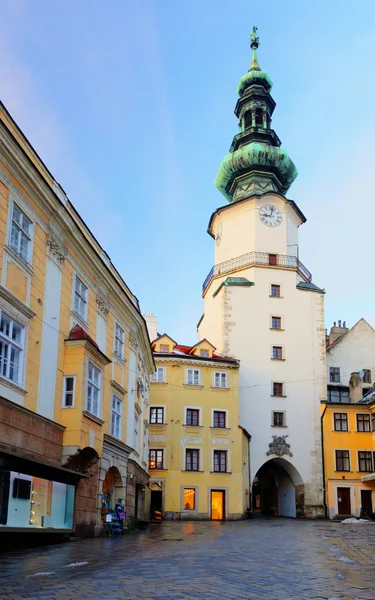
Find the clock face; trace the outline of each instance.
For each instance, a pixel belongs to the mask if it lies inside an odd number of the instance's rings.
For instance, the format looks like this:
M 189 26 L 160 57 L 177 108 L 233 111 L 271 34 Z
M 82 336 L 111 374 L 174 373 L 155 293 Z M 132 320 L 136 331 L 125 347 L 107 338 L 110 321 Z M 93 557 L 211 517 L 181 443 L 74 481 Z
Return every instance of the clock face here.
M 221 241 L 222 233 L 222 223 L 220 223 L 218 227 L 218 229 L 215 238 L 217 247 L 218 246 L 219 246 Z
M 282 221 L 282 215 L 280 211 L 276 207 L 272 205 L 266 205 L 261 208 L 259 214 L 260 219 L 263 224 L 270 227 L 275 227 L 280 225 Z

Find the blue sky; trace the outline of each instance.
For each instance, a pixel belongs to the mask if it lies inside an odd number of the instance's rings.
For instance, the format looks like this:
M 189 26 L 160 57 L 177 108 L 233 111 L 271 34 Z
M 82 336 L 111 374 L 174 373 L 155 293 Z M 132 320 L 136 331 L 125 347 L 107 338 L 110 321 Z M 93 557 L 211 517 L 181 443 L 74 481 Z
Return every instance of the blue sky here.
M 375 1 L 238 0 L 234 3 L 222 0 L 64 0 L 0 0 L 0 97 L 105 249 L 141 304 L 143 312 L 152 312 L 159 317 L 159 330 L 167 331 L 182 344 L 196 341 L 196 324 L 202 313 L 201 284 L 213 263 L 214 246 L 206 230 L 211 213 L 226 201 L 214 186 L 215 175 L 238 127 L 233 113 L 238 79 L 247 71 L 250 59 L 248 36 L 254 23 L 258 25 L 260 38 L 259 61 L 274 81 L 273 95 L 277 103 L 272 124 L 299 170 L 299 176 L 288 193 L 308 218 L 300 230 L 300 258 L 313 274 L 315 283 L 326 289 L 326 324 L 342 318 L 352 325 L 362 316 L 375 325 L 375 279 L 373 267 L 375 139 L 374 93 Z

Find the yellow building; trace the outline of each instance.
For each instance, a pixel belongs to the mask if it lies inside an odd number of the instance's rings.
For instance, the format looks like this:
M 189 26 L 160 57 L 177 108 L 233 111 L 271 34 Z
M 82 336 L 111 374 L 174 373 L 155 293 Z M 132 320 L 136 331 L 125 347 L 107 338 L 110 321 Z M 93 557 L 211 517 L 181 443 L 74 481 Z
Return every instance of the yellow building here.
M 356 388 L 362 388 L 362 380 L 358 373 L 353 373 L 350 383 L 350 392 L 351 402 L 343 403 L 333 401 L 325 403 L 322 418 L 324 449 L 325 491 L 327 514 L 329 518 L 366 515 L 373 515 L 375 508 L 375 391 L 371 391 L 361 400 L 354 402 Z
M 236 359 L 216 355 L 214 346 L 204 339 L 192 347 L 179 345 L 164 333 L 151 342 L 157 369 L 151 380 L 149 431 L 149 467 L 152 510 L 161 510 L 165 519 L 211 519 L 218 520 L 243 518 L 249 505 L 249 435 L 239 425 L 238 378 L 240 364 Z
M 137 299 L 123 280 L 100 245 L 3 105 L 0 103 L 0 441 L 0 531 L 75 531 L 81 535 L 101 532 L 103 514 L 113 508 L 120 497 L 128 517 L 148 518 L 147 430 L 149 377 L 155 370 L 146 327 Z

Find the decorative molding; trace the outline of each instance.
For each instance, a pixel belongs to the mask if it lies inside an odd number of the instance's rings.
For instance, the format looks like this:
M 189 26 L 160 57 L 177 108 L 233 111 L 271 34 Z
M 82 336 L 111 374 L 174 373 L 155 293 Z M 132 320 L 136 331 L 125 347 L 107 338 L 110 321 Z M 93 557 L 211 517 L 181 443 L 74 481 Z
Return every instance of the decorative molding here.
M 10 292 L 7 289 L 0 285 L 0 297 L 7 302 L 7 306 L 9 303 L 10 309 L 18 312 L 28 319 L 32 318 L 37 314 L 34 312 L 21 301 L 18 299 Z M 22 322 L 27 326 L 27 320 L 25 323 L 25 319 L 22 319 Z M 9 311 L 8 306 L 4 308 Z M 17 318 L 19 318 L 18 315 L 13 315 Z
M 115 380 L 111 379 L 110 382 L 111 386 L 118 392 L 122 395 L 123 395 L 127 394 L 127 390 L 122 386 Z
M 134 405 L 135 409 L 135 410 L 138 415 L 142 414 L 142 409 L 138 402 L 136 400 Z
M 149 443 L 152 442 L 165 442 L 166 440 L 166 436 L 164 435 L 149 435 Z
M 15 262 L 22 270 L 27 272 L 30 276 L 34 275 L 34 271 L 31 264 L 29 263 L 21 257 L 21 255 L 14 251 L 10 246 L 4 244 L 4 248 L 6 252 Z
M 181 446 L 183 446 L 188 443 L 202 443 L 202 437 L 190 436 L 184 436 L 186 437 L 182 438 L 180 442 Z
M 130 337 L 130 347 L 134 352 L 138 352 L 139 346 L 137 338 L 132 332 L 129 337 Z
M 106 318 L 110 310 L 110 305 L 106 297 L 102 294 L 98 293 L 96 297 L 96 301 L 99 314 L 100 312 Z
M 222 438 L 212 438 L 212 444 L 223 445 L 228 445 L 232 442 L 231 441 L 230 439 Z
M 185 367 L 191 366 L 216 368 L 231 369 L 239 370 L 239 364 L 223 362 L 218 359 L 211 361 L 210 359 L 200 360 L 194 360 L 194 357 L 190 358 L 180 357 L 177 355 L 173 357 L 164 357 L 159 354 L 156 356 L 154 356 L 156 366 L 161 366 L 164 364 L 173 364 L 173 366 Z M 152 384 L 156 382 L 151 381 Z
M 290 450 L 290 445 L 285 441 L 288 435 L 280 436 L 273 435 L 273 441 L 269 443 L 269 451 L 266 452 L 266 455 L 270 455 L 274 454 L 279 457 L 284 455 L 288 455 L 292 457 L 293 455 Z
M 104 420 L 101 419 L 95 415 L 92 414 L 92 413 L 85 410 L 84 409 L 83 414 L 84 416 L 89 419 L 95 422 L 100 425 L 102 425 L 104 424 Z
M 49 234 L 46 241 L 48 249 L 50 256 L 56 260 L 61 266 L 66 259 L 68 254 L 68 251 L 62 243 L 55 237 Z

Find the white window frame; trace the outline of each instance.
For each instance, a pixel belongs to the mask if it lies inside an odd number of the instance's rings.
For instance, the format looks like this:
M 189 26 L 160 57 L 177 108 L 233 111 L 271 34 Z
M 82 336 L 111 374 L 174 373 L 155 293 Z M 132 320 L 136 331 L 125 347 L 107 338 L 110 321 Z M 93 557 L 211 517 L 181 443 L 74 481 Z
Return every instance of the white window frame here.
M 166 448 L 164 447 L 155 447 L 153 446 L 148 448 L 148 468 L 150 471 L 159 470 L 164 470 L 167 468 L 166 463 Z M 158 451 L 162 451 L 162 467 L 157 467 L 155 464 L 155 468 L 151 469 L 149 466 L 150 458 L 150 452 L 152 452 L 152 451 L 156 452 Z
M 122 421 L 123 401 L 120 397 L 115 394 L 112 394 L 111 403 L 111 413 L 110 430 L 110 434 L 114 437 L 118 439 L 122 439 Z M 120 408 L 119 411 L 113 406 L 114 402 L 119 403 Z M 115 434 L 118 426 L 118 435 Z M 113 416 L 115 416 L 115 422 L 114 424 Z
M 226 448 L 218 447 L 220 448 L 212 448 L 211 459 L 211 472 L 220 474 L 225 473 L 229 473 L 231 472 L 230 463 L 230 451 Z M 226 471 L 215 471 L 215 452 L 226 452 Z
M 88 310 L 89 294 L 89 288 L 80 276 L 76 273 L 74 274 L 73 297 L 73 313 L 81 320 L 86 323 L 87 321 Z M 76 298 L 78 298 L 84 302 L 84 315 L 76 308 Z M 77 294 L 77 281 L 86 289 L 86 293 L 84 296 L 79 290 Z
M 211 409 L 211 427 L 217 429 L 228 429 L 230 428 L 229 417 L 229 411 L 230 410 L 217 407 Z M 225 428 L 219 428 L 215 427 L 214 422 L 214 413 L 216 412 L 220 412 L 225 413 Z
M 9 234 L 8 241 L 9 239 L 9 246 L 21 259 L 31 265 L 33 247 L 34 227 L 34 223 L 27 212 L 18 202 L 12 201 L 10 204 L 10 211 Z M 15 206 L 22 216 L 22 222 L 24 216 L 30 223 L 30 229 L 28 233 L 21 224 L 14 220 L 14 210 Z M 13 221 L 15 224 L 15 228 L 19 230 L 20 234 L 19 241 L 15 247 L 12 242 L 12 237 Z M 22 236 L 28 239 L 27 246 L 27 251 L 26 256 L 21 252 L 21 248 L 20 241 Z
M 166 383 L 165 376 L 165 367 L 157 367 L 156 371 L 155 372 L 151 377 L 151 382 L 154 383 Z M 159 374 L 160 372 L 160 376 Z
M 86 367 L 86 376 L 85 399 L 85 410 L 91 414 L 99 418 L 101 417 L 101 405 L 102 383 L 102 371 L 98 365 L 90 359 L 88 357 Z M 88 387 L 90 383 L 94 388 L 98 389 L 98 398 L 97 403 L 98 409 L 97 413 L 96 413 L 89 409 L 88 402 Z M 98 371 L 99 376 L 98 379 L 99 383 L 97 384 L 92 380 L 89 379 L 89 365 L 92 365 L 93 368 Z
M 215 371 L 213 374 L 213 387 L 217 388 L 228 389 L 229 387 L 229 380 L 228 373 L 225 371 Z M 219 378 L 219 385 L 216 384 L 217 375 Z M 222 385 L 222 381 L 224 377 L 225 383 L 225 385 Z
M 186 384 L 189 385 L 193 385 L 197 386 L 201 385 L 201 373 L 200 369 L 195 369 L 187 368 L 186 371 Z M 189 374 L 191 374 L 191 379 L 189 382 Z M 196 374 L 198 374 L 197 381 L 196 380 Z
M 138 454 L 139 442 L 139 419 L 138 415 L 135 415 L 134 418 L 134 423 L 133 442 L 134 449 Z
M 117 321 L 115 321 L 114 334 L 114 354 L 123 360 L 124 360 L 124 355 L 125 355 L 124 351 L 125 345 L 125 330 L 121 327 Z
M 270 315 L 270 329 L 273 331 L 284 331 L 284 318 L 282 315 L 278 314 L 274 314 Z M 275 318 L 279 318 L 280 320 L 280 328 L 276 328 L 272 327 L 272 319 Z
M 198 410 L 199 415 L 198 424 L 199 425 L 188 425 L 188 427 L 193 427 L 202 426 L 202 407 L 198 406 L 190 406 L 190 405 L 184 407 L 184 424 L 187 425 L 187 411 L 190 410 Z
M 149 408 L 150 412 L 149 413 L 149 425 L 159 425 L 166 424 L 166 405 L 159 405 L 154 404 L 156 405 L 151 405 Z M 163 419 L 162 423 L 154 422 L 151 421 L 151 412 L 154 408 L 154 410 L 161 409 L 163 410 Z
M 9 331 L 10 335 L 0 332 L 0 341 L 7 346 L 7 355 L 6 364 L 3 363 L 3 357 L 1 357 L 0 364 L 0 377 L 21 387 L 23 379 L 23 369 L 25 346 L 25 326 L 16 319 L 11 316 L 5 311 L 1 309 L 0 312 L 0 321 L 4 316 L 10 323 L 10 327 Z M 8 360 L 8 355 L 13 347 L 19 353 L 18 374 L 18 378 L 13 378 L 9 377 L 11 364 L 10 356 Z M 20 328 L 20 341 L 18 342 L 12 338 L 14 324 Z M 5 366 L 5 374 L 3 371 Z
M 62 404 L 62 408 L 74 408 L 75 406 L 75 402 L 76 380 L 76 375 L 64 375 L 63 380 L 63 385 Z M 66 390 L 66 383 L 67 379 L 73 379 L 73 388 L 72 392 Z M 72 404 L 70 405 L 66 403 L 66 394 L 69 394 L 72 393 Z
M 189 447 L 185 447 L 183 454 L 183 471 L 188 472 L 196 473 L 201 472 L 203 471 L 202 467 L 203 463 L 203 454 L 202 447 L 200 446 L 187 446 Z M 198 470 L 196 471 L 192 470 L 188 470 L 186 469 L 187 459 L 187 451 L 190 450 L 195 450 L 199 451 L 199 455 Z
M 278 410 L 272 410 L 271 419 L 271 426 L 276 428 L 281 427 L 279 428 L 284 428 L 287 426 L 286 419 L 286 411 Z M 283 421 L 282 425 L 275 425 L 274 422 L 274 415 L 275 413 L 284 415 L 283 416 Z

